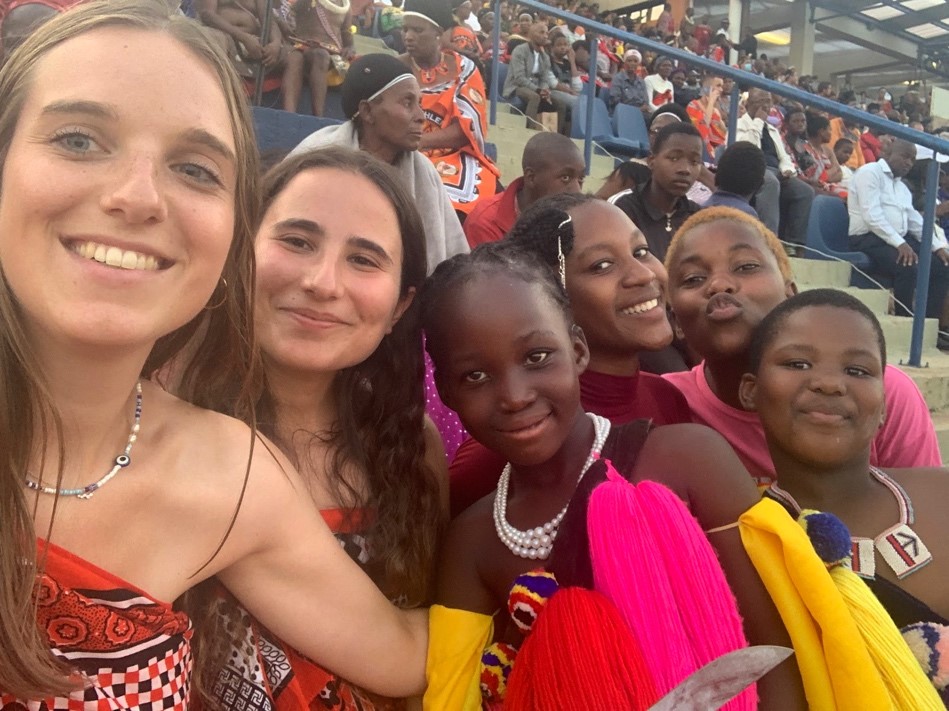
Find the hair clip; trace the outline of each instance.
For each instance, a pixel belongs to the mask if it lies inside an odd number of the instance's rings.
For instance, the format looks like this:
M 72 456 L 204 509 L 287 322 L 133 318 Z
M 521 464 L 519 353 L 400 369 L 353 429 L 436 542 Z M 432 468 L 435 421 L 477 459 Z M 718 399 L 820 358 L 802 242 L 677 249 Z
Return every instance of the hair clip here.
M 561 284 L 564 290 L 566 291 L 566 280 L 565 257 L 563 253 L 560 232 L 563 227 L 571 223 L 572 217 L 568 215 L 557 227 L 558 263 L 558 272 Z

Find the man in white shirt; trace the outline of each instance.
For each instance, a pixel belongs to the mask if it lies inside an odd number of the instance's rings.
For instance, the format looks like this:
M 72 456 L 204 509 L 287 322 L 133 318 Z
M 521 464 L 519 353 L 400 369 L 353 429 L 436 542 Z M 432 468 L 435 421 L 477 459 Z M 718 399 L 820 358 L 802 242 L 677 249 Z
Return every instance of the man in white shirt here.
M 767 168 L 763 185 L 755 196 L 754 205 L 762 222 L 784 241 L 800 245 L 805 244 L 807 225 L 815 190 L 797 177 L 797 168 L 787 151 L 782 137 L 777 129 L 769 123 L 768 118 L 772 105 L 772 99 L 769 92 L 759 89 L 751 89 L 745 103 L 746 113 L 737 120 L 736 141 L 748 141 L 761 149 L 764 154 Z
M 913 208 L 911 192 L 901 179 L 912 169 L 916 156 L 915 144 L 895 138 L 884 150 L 882 157 L 877 162 L 864 165 L 855 172 L 851 181 L 848 202 L 850 240 L 853 247 L 867 254 L 879 271 L 892 278 L 897 315 L 910 315 L 917 278 L 917 268 L 923 222 L 922 215 Z M 941 229 L 937 226 L 934 232 L 932 244 L 933 256 L 926 313 L 927 317 L 941 319 L 943 303 L 949 288 L 949 246 Z

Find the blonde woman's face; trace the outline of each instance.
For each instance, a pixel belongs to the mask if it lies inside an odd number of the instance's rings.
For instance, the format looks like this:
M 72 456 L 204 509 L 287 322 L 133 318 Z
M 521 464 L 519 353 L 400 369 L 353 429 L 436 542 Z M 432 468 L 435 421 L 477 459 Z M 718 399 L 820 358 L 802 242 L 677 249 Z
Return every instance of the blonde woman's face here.
M 0 202 L 0 258 L 6 278 L 25 314 L 28 329 L 53 341 L 75 342 L 87 346 L 136 346 L 150 349 L 155 340 L 187 323 L 206 305 L 219 280 L 233 238 L 236 165 L 233 132 L 224 93 L 213 70 L 173 37 L 159 32 L 112 27 L 90 31 L 53 48 L 37 63 L 3 168 Z

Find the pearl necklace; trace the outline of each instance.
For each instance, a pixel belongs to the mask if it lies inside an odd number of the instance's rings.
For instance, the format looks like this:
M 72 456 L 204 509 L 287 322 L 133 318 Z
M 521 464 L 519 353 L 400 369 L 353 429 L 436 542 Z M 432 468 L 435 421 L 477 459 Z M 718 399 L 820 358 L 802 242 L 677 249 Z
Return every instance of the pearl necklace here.
M 569 506 L 569 500 L 560 512 L 549 521 L 526 531 L 519 530 L 508 523 L 506 516 L 509 483 L 512 466 L 508 462 L 502 473 L 498 483 L 493 509 L 495 527 L 498 537 L 512 553 L 521 558 L 546 560 L 549 556 L 558 533 L 559 526 Z M 593 462 L 598 458 L 610 431 L 611 423 L 607 419 L 591 413 L 586 413 L 594 425 L 595 434 L 594 443 L 581 471 L 577 483 L 581 481 Z
M 107 483 L 122 469 L 130 465 L 131 461 L 130 456 L 131 450 L 140 430 L 140 423 L 142 407 L 142 391 L 141 380 L 135 386 L 136 399 L 133 422 L 124 452 L 115 458 L 113 467 L 100 479 L 84 487 L 76 489 L 60 489 L 46 486 L 28 475 L 25 479 L 25 484 L 29 489 L 45 494 L 88 499 L 99 489 Z

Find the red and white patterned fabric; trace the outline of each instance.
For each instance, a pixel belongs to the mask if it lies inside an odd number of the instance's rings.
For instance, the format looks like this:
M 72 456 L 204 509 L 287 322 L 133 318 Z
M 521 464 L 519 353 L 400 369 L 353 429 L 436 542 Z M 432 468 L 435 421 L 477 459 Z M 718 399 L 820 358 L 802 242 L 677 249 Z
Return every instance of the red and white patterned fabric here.
M 38 624 L 45 633 L 54 654 L 84 677 L 84 686 L 69 696 L 26 701 L 0 691 L 0 711 L 112 711 L 118 709 L 140 709 L 150 711 L 187 709 L 189 682 L 192 664 L 191 649 L 192 625 L 186 614 L 174 611 L 170 605 L 156 600 L 130 584 L 55 545 L 39 542 L 39 559 L 45 555 L 45 569 L 38 592 Z

